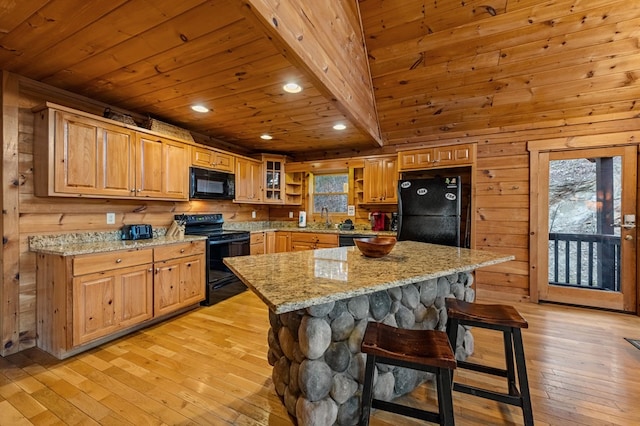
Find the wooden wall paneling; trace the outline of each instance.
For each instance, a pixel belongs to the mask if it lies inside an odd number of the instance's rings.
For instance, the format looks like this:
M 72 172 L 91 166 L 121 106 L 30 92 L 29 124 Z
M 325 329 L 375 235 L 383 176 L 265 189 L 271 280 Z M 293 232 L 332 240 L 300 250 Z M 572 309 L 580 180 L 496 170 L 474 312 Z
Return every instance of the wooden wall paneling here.
M 0 284 L 0 329 L 2 333 L 1 338 L 0 355 L 4 356 L 21 351 L 20 335 L 23 331 L 33 338 L 34 334 L 20 329 L 20 288 L 19 259 L 20 255 L 19 228 L 19 192 L 20 182 L 18 160 L 19 133 L 18 128 L 19 94 L 19 86 L 17 76 L 6 72 L 1 72 L 2 83 L 0 88 L 1 108 L 0 128 L 2 129 L 2 201 L 2 213 L 1 225 L 3 240 L 1 260 L 2 268 L 2 280 Z

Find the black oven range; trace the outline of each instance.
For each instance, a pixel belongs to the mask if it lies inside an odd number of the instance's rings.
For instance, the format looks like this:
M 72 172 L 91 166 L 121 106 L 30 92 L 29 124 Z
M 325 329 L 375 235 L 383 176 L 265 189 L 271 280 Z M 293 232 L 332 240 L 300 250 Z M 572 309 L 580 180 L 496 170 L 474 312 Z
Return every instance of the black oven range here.
M 223 262 L 224 257 L 250 255 L 250 233 L 246 231 L 223 230 L 224 219 L 221 213 L 214 214 L 202 214 L 176 215 L 174 220 L 185 223 L 185 235 L 202 235 L 207 236 L 207 264 L 206 276 L 207 280 L 206 297 L 202 304 L 207 306 L 211 305 L 224 298 L 222 294 L 228 295 L 229 291 L 223 291 L 223 286 L 227 289 L 232 288 L 244 290 L 245 286 L 228 268 Z

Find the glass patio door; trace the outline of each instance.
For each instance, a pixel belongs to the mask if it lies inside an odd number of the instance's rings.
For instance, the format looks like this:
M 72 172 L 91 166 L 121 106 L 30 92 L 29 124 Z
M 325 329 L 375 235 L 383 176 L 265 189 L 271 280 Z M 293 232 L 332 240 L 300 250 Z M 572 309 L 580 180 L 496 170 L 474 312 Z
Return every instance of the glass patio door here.
M 546 274 L 540 269 L 539 274 L 545 278 L 538 287 L 540 300 L 544 300 L 625 311 L 635 311 L 636 266 L 636 249 L 637 151 L 636 146 L 540 153 L 540 177 L 547 176 L 546 205 L 540 205 L 540 218 L 547 211 L 546 229 L 540 231 L 540 236 L 547 236 L 546 254 L 538 253 L 540 257 L 547 255 Z

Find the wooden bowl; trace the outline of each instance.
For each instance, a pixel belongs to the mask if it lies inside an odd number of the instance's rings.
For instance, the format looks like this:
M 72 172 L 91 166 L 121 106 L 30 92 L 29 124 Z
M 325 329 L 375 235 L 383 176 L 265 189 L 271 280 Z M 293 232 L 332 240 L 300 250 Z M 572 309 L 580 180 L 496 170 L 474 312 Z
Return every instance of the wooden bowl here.
M 354 238 L 353 240 L 355 244 L 364 256 L 368 257 L 377 258 L 385 256 L 391 252 L 396 242 L 396 238 L 394 237 L 376 236 L 378 237 L 358 238 Z

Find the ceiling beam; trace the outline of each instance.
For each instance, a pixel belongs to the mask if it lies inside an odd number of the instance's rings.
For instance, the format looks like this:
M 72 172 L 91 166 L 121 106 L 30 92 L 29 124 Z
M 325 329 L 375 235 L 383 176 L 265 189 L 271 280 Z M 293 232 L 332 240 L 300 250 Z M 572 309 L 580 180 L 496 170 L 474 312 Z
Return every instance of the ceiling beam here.
M 378 122 L 372 83 L 357 2 L 356 0 L 345 0 L 328 2 L 320 1 L 291 0 L 284 2 L 276 0 L 241 0 L 243 12 L 247 18 L 258 22 L 275 45 L 290 62 L 309 76 L 317 90 L 334 103 L 335 107 L 354 125 L 372 139 L 372 146 L 384 146 Z

